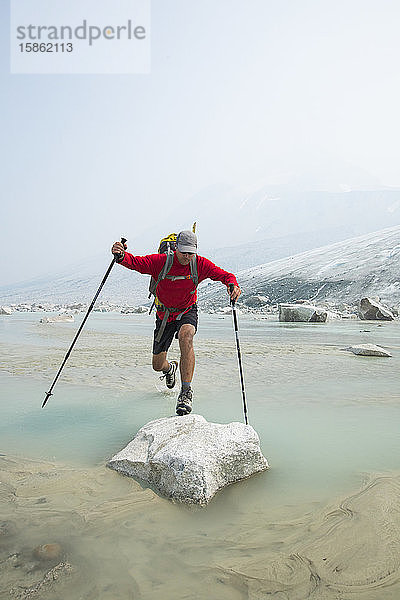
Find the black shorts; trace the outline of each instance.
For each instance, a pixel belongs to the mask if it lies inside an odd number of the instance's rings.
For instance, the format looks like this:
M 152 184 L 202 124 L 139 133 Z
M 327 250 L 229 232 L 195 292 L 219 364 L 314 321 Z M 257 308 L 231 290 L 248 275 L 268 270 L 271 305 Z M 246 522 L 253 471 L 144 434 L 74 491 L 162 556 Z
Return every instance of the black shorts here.
M 156 326 L 154 331 L 153 344 L 153 354 L 157 354 L 168 351 L 175 335 L 178 338 L 179 331 L 182 325 L 187 324 L 192 324 L 195 328 L 195 332 L 197 331 L 198 315 L 197 305 L 193 305 L 181 318 L 167 323 L 160 341 L 157 343 L 155 339 L 160 328 L 162 321 L 157 315 L 156 320 Z

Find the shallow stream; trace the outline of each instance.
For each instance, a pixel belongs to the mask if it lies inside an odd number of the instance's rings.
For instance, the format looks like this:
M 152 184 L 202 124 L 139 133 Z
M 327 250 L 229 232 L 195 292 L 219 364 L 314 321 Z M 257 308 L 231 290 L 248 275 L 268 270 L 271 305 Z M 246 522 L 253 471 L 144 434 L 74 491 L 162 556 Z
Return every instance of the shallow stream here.
M 1 347 L 0 466 L 0 598 L 127 599 L 262 598 L 294 599 L 313 598 L 398 598 L 400 594 L 400 446 L 399 421 L 400 323 L 341 321 L 325 324 L 284 324 L 273 320 L 251 319 L 241 315 L 239 324 L 250 423 L 257 431 L 271 470 L 222 490 L 206 509 L 192 509 L 172 504 L 131 480 L 105 468 L 106 460 L 125 445 L 145 422 L 174 413 L 176 392 L 165 391 L 150 365 L 153 319 L 146 315 L 92 314 L 45 409 L 40 406 L 83 316 L 78 314 L 75 323 L 40 324 L 41 313 L 15 313 L 0 318 Z M 243 415 L 235 344 L 231 317 L 201 315 L 197 337 L 194 411 L 215 422 L 243 421 Z M 376 343 L 391 351 L 392 358 L 359 357 L 343 350 L 355 343 Z M 37 561 L 31 553 L 37 545 L 58 542 L 63 552 L 53 562 Z M 170 358 L 178 357 L 176 341 Z

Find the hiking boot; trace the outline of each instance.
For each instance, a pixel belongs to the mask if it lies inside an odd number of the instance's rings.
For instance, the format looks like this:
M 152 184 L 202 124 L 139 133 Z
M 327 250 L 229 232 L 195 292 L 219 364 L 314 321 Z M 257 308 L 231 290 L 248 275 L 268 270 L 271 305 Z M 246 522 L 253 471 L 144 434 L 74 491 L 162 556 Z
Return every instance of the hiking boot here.
M 171 389 L 175 386 L 176 380 L 176 373 L 178 366 L 178 362 L 176 361 L 171 361 L 169 371 L 165 373 L 161 376 L 160 377 L 161 380 L 165 378 L 166 380 L 166 386 L 170 389 Z
M 192 411 L 192 397 L 193 393 L 190 387 L 185 389 L 182 389 L 178 397 L 176 408 L 176 415 L 182 416 L 188 414 Z

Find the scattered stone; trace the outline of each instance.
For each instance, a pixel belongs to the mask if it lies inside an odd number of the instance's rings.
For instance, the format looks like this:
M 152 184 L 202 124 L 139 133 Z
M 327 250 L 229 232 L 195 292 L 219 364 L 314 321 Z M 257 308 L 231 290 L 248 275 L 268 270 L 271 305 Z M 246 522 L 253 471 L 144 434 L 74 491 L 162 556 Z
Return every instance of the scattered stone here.
M 51 323 L 70 322 L 74 322 L 74 316 L 70 314 L 62 314 L 52 317 L 44 317 L 40 319 L 40 323 Z
M 74 304 L 69 304 L 67 308 L 71 310 L 79 311 L 83 311 L 87 310 L 88 306 L 87 304 L 81 303 L 72 303 Z
M 125 307 L 121 309 L 121 313 L 124 314 L 141 314 L 146 313 L 150 310 L 146 307 L 144 306 L 141 306 L 137 307 Z
M 71 575 L 74 571 L 72 565 L 66 562 L 61 562 L 47 572 L 42 580 L 32 586 L 23 588 L 20 586 L 13 588 L 10 591 L 11 595 L 18 600 L 27 600 L 31 598 L 38 598 L 40 594 L 52 590 L 55 582 L 57 582 L 65 576 Z
M 236 422 L 225 424 L 208 423 L 201 415 L 192 414 L 180 417 L 162 418 L 151 422 L 141 428 L 133 440 L 109 461 L 107 466 L 129 476 L 145 481 L 159 493 L 174 501 L 190 504 L 206 505 L 217 491 L 230 484 L 267 469 L 269 464 L 261 452 L 258 435 L 251 426 Z
M 229 306 L 224 306 L 226 307 L 221 307 L 216 310 L 216 314 L 223 314 L 221 315 L 229 314 L 232 312 L 232 308 Z M 236 309 L 237 311 L 238 313 L 238 309 Z
M 56 543 L 51 543 L 49 544 L 44 544 L 39 546 L 34 549 L 33 553 L 34 557 L 42 561 L 53 561 L 61 558 L 62 552 L 62 548 L 60 544 Z
M 6 306 L 0 306 L 0 314 L 3 315 L 11 315 L 13 311 L 12 310 L 10 307 Z
M 13 569 L 15 569 L 21 566 L 21 557 L 20 553 L 16 552 L 11 554 L 5 558 L 7 559 L 1 561 L 1 565 L 3 568 L 6 567 L 10 567 Z
M 387 308 L 383 306 L 380 302 L 374 299 L 368 298 L 364 298 L 360 300 L 358 314 L 359 312 L 359 318 L 363 320 L 380 320 L 389 321 L 394 320 L 394 316 L 392 312 Z
M 279 322 L 307 322 L 324 323 L 333 319 L 340 318 L 339 316 L 323 308 L 308 304 L 298 303 L 283 303 L 279 305 Z
M 393 356 L 383 348 L 377 345 L 371 344 L 361 344 L 359 345 L 351 346 L 344 349 L 347 351 L 353 352 L 354 354 L 364 356 L 372 356 L 389 357 Z

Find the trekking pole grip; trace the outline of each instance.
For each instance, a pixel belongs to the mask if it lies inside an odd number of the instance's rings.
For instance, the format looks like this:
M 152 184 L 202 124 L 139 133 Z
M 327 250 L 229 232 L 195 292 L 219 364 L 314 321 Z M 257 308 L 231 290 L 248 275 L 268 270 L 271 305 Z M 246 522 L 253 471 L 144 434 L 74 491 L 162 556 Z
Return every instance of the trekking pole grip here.
M 124 249 L 124 253 L 122 254 L 123 253 L 118 254 L 118 261 L 117 260 L 117 255 L 114 255 L 114 263 L 116 262 L 121 262 L 123 259 L 125 255 L 125 250 L 126 246 L 125 245 L 127 241 L 127 239 L 123 237 L 121 237 L 121 244 L 123 245 Z
M 234 284 L 232 283 L 230 283 L 229 286 L 230 293 L 232 293 L 234 289 Z M 235 302 L 236 301 L 231 298 L 230 299 L 230 304 L 231 302 L 232 306 L 234 306 Z

